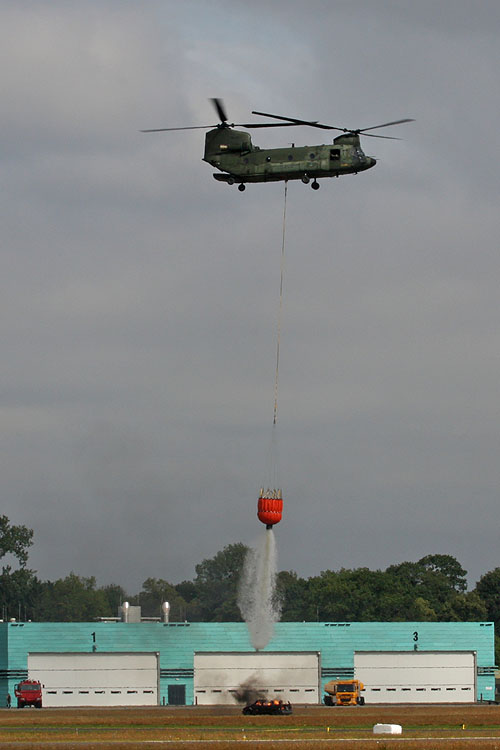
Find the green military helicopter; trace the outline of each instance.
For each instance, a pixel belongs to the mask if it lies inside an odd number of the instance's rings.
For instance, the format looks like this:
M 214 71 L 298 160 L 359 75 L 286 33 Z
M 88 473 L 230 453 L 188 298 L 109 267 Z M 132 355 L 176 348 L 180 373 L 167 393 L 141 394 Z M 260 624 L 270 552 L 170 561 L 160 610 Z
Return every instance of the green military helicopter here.
M 251 114 L 272 118 L 281 122 L 229 124 L 222 100 L 214 97 L 212 102 L 220 119 L 218 125 L 151 129 L 140 131 L 146 133 L 210 128 L 205 138 L 205 149 L 203 160 L 222 171 L 213 175 L 216 180 L 232 185 L 237 183 L 239 191 L 244 191 L 247 183 L 295 180 L 299 179 L 307 185 L 312 179 L 311 186 L 316 191 L 320 186 L 317 179 L 357 173 L 372 168 L 376 163 L 376 159 L 365 155 L 360 145 L 360 134 L 373 137 L 400 140 L 389 136 L 371 134 L 366 131 L 414 121 L 410 119 L 403 119 L 367 128 L 353 130 L 322 124 L 317 121 L 308 121 L 255 111 Z M 254 145 L 249 134 L 233 128 L 261 128 L 306 126 L 343 132 L 328 145 L 304 146 L 296 147 L 294 143 L 284 148 L 264 149 Z

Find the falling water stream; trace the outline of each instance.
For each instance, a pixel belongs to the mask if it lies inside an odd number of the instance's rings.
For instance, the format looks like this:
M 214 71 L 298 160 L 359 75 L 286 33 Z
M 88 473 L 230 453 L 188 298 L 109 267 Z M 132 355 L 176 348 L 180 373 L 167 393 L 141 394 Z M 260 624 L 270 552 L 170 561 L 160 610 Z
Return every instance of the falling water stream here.
M 277 553 L 275 537 L 272 529 L 265 529 L 258 538 L 254 548 L 250 549 L 245 560 L 239 591 L 238 604 L 243 618 L 247 624 L 251 643 L 256 650 L 263 649 L 273 636 L 274 623 L 278 621 L 280 616 L 280 606 L 276 598 Z

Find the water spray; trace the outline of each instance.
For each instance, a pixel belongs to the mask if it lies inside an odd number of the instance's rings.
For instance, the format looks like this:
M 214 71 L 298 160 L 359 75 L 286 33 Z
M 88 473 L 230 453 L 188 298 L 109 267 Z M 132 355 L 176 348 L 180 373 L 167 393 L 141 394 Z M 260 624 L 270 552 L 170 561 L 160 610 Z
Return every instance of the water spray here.
M 275 537 L 272 526 L 258 537 L 255 547 L 249 550 L 245 559 L 238 597 L 238 606 L 247 625 L 252 646 L 258 651 L 265 647 L 273 635 L 274 625 L 279 619 L 281 612 L 281 608 L 276 595 L 277 553 Z

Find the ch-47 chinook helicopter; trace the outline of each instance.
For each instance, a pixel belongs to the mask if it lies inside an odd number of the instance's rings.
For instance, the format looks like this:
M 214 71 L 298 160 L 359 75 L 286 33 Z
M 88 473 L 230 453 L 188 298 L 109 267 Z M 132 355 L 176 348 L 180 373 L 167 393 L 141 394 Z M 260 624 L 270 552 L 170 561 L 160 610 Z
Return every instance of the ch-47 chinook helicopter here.
M 251 114 L 272 118 L 281 122 L 263 123 L 229 123 L 222 100 L 214 97 L 212 102 L 220 119 L 218 125 L 151 129 L 140 131 L 146 133 L 210 128 L 205 137 L 205 148 L 203 160 L 222 171 L 213 175 L 216 180 L 232 185 L 238 182 L 238 189 L 244 192 L 247 183 L 295 180 L 299 179 L 307 185 L 312 179 L 311 187 L 316 190 L 320 187 L 317 178 L 332 177 L 364 171 L 376 165 L 376 159 L 365 155 L 360 145 L 360 134 L 373 137 L 400 140 L 389 136 L 371 134 L 366 131 L 414 121 L 410 119 L 402 119 L 367 128 L 353 130 L 304 120 L 255 111 Z M 289 127 L 306 126 L 343 132 L 328 145 L 303 146 L 297 147 L 293 144 L 283 148 L 264 149 L 254 145 L 248 133 L 233 128 L 249 128 Z

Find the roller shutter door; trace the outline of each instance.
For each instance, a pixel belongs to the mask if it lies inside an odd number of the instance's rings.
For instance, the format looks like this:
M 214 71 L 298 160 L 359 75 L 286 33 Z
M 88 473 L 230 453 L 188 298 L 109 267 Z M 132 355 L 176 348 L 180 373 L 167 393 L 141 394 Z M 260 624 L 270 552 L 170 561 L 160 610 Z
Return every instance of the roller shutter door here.
M 476 660 L 474 652 L 465 652 L 414 651 L 410 652 L 354 652 L 354 674 L 365 686 L 364 694 L 366 703 L 438 703 L 474 702 L 476 698 Z
M 105 706 L 158 705 L 158 653 L 114 653 L 28 653 L 28 671 L 30 678 L 39 680 L 42 684 L 42 699 L 44 707 L 59 706 Z
M 200 652 L 194 654 L 194 687 L 195 703 L 203 705 L 249 703 L 259 697 L 270 699 L 279 699 L 293 703 L 319 703 L 319 680 L 320 668 L 318 652 L 244 652 L 214 653 Z

